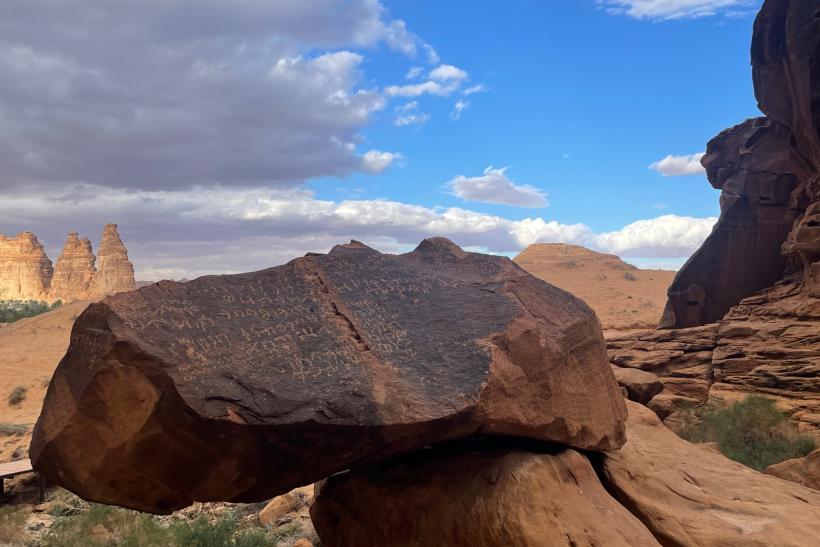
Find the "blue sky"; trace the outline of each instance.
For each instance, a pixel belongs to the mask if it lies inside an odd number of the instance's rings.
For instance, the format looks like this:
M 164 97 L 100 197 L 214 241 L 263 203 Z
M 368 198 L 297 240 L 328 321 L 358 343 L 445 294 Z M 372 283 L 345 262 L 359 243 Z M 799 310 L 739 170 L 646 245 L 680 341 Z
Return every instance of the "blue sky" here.
M 45 0 L 12 0 L 0 8 L 0 153 L 8 165 L 0 176 L 0 233 L 36 232 L 54 260 L 68 230 L 95 237 L 106 221 L 118 222 L 141 278 L 153 279 L 262 268 L 355 237 L 386 251 L 404 251 L 429 235 L 445 235 L 470 248 L 513 255 L 529 243 L 559 241 L 581 244 L 649 266 L 678 266 L 703 241 L 718 213 L 718 197 L 692 158 L 660 159 L 702 153 L 708 140 L 723 129 L 757 114 L 751 82 L 749 48 L 753 15 L 760 2 L 740 0 L 587 0 L 443 2 L 400 0 L 243 0 L 223 5 L 182 0 L 109 3 L 99 0 L 80 0 L 72 9 L 37 6 Z M 83 35 L 96 37 L 92 48 Z

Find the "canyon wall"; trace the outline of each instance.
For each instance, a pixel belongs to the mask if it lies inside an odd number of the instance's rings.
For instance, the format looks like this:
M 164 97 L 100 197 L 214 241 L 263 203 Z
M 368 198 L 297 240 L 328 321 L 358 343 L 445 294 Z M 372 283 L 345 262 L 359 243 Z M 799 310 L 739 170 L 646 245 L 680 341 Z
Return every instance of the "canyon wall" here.
M 119 235 L 116 224 L 107 224 L 104 229 L 97 258 L 93 253 L 91 242 L 88 238 L 80 238 L 76 232 L 69 233 L 61 253 L 54 267 L 36 236 L 30 232 L 24 232 L 11 238 L 0 235 L 0 300 L 38 300 L 51 302 L 59 300 L 64 302 L 102 298 L 107 295 L 136 289 L 133 264 L 128 260 L 128 252 Z

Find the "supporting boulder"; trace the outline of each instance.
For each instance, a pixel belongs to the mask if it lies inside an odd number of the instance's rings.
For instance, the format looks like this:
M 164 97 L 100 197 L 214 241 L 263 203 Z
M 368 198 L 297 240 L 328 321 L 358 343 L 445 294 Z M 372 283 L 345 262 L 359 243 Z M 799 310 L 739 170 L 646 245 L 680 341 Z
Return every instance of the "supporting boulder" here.
M 646 546 L 659 545 L 647 528 L 605 491 L 588 460 L 575 450 L 557 448 L 553 453 L 522 449 L 489 448 L 478 446 L 471 450 L 430 450 L 332 477 L 319 487 L 311 512 L 312 520 L 324 544 L 334 547 L 409 547 L 443 545 L 451 547 L 498 546 L 521 547 L 569 545 L 576 546 Z

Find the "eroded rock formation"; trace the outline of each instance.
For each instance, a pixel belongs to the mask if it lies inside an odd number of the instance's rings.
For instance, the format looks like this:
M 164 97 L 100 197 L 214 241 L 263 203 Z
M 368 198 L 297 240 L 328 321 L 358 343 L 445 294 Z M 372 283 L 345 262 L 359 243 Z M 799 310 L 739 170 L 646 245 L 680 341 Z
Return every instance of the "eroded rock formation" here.
M 136 289 L 133 264 L 128 260 L 127 250 L 120 237 L 115 224 L 107 224 L 103 232 L 98 256 L 96 260 L 90 242 L 87 238 L 80 238 L 77 233 L 70 232 L 54 269 L 36 235 L 25 231 L 13 239 L 0 235 L 0 300 L 39 300 L 51 302 L 59 300 L 65 302 L 102 298 L 107 295 Z
M 766 468 L 765 473 L 787 480 L 798 483 L 813 489 L 820 491 L 820 448 L 803 457 L 787 460 L 770 466 Z
M 318 487 L 311 511 L 312 521 L 324 543 L 336 547 L 384 546 L 405 547 L 444 545 L 451 547 L 499 546 L 521 547 L 570 545 L 579 547 L 606 546 L 660 546 L 646 527 L 605 491 L 589 461 L 578 452 L 570 449 L 536 450 L 468 446 L 429 450 L 386 463 L 367 467 L 332 477 Z
M 11 300 L 46 300 L 53 271 L 52 263 L 46 254 L 42 245 L 34 234 L 30 232 L 24 232 L 15 237 L 6 237 L 0 234 L 0 299 Z
M 53 300 L 60 300 L 66 302 L 76 300 L 83 300 L 89 298 L 91 285 L 96 272 L 95 263 L 95 258 L 90 240 L 86 238 L 80 239 L 77 233 L 69 233 L 61 254 L 56 263 L 49 293 L 49 297 Z
M 620 450 L 608 452 L 600 461 L 596 460 L 609 491 L 646 525 L 662 545 L 698 547 L 702 546 L 771 545 L 796 547 L 820 544 L 820 492 L 766 475 L 728 459 L 716 451 L 686 442 L 664 426 L 653 412 L 636 403 L 628 402 L 628 441 Z
M 108 224 L 104 228 L 98 252 L 97 270 L 91 288 L 91 294 L 96 297 L 128 291 L 136 289 L 133 264 L 128 260 L 127 250 L 120 237 L 116 224 Z
M 423 241 L 413 253 L 386 256 L 357 242 L 336 247 L 327 255 L 309 255 L 282 266 L 250 274 L 203 277 L 188 283 L 162 282 L 91 305 L 76 322 L 69 349 L 53 377 L 31 447 L 32 461 L 49 479 L 89 499 L 165 513 L 199 500 L 259 501 L 321 479 L 350 466 L 377 461 L 439 442 L 480 434 L 520 436 L 588 449 L 618 448 L 624 441 L 625 404 L 610 370 L 600 325 L 591 309 L 575 297 L 533 277 L 506 258 L 465 252 L 447 240 L 438 238 Z

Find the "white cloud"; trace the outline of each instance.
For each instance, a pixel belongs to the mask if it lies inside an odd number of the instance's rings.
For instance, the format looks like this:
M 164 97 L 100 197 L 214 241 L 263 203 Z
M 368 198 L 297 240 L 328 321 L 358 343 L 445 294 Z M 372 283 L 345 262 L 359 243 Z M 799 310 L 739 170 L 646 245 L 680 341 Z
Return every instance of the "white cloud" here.
M 442 64 L 435 68 L 430 72 L 429 77 L 431 80 L 442 81 L 462 81 L 468 79 L 469 76 L 467 72 L 457 67 L 450 65 Z
M 746 14 L 749 7 L 756 4 L 751 0 L 596 0 L 610 14 L 623 14 L 638 19 L 661 20 L 689 19 L 723 14 L 729 16 L 735 16 L 739 13 Z
M 696 154 L 678 156 L 668 155 L 664 158 L 651 164 L 649 168 L 655 170 L 664 176 L 700 175 L 705 174 L 705 170 L 700 162 L 705 153 L 694 153 Z
M 565 224 L 539 217 L 514 220 L 459 208 L 432 208 L 386 200 L 354 200 L 334 201 L 317 199 L 312 191 L 305 189 L 276 190 L 256 189 L 197 188 L 192 191 L 133 191 L 101 187 L 75 186 L 38 194 L 6 194 L 0 202 L 0 233 L 14 233 L 26 229 L 36 232 L 53 258 L 58 255 L 67 230 L 95 237 L 106 222 L 118 222 L 140 279 L 193 277 L 206 274 L 250 271 L 276 265 L 309 251 L 327 252 L 334 244 L 355 238 L 387 252 L 402 252 L 415 246 L 423 238 L 441 234 L 466 247 L 479 247 L 498 254 L 514 254 L 533 242 L 567 242 L 628 257 L 675 258 L 691 254 L 704 240 L 715 219 L 698 219 L 671 215 L 639 221 L 613 232 L 597 233 L 584 224 Z
M 469 102 L 462 100 L 458 100 L 455 104 L 453 109 L 450 115 L 452 119 L 456 120 L 460 119 L 463 111 L 469 108 L 470 105 Z
M 412 66 L 408 71 L 405 76 L 406 79 L 411 80 L 415 79 L 422 75 L 424 71 L 424 68 L 420 66 Z
M 594 240 L 595 247 L 617 254 L 636 257 L 670 257 L 687 256 L 702 243 L 711 231 L 717 219 L 716 217 L 701 218 L 685 217 L 674 215 L 664 215 L 653 219 L 636 221 L 619 230 L 597 235 Z
M 30 184 L 61 185 L 73 182 L 137 189 L 185 188 L 200 185 L 294 186 L 309 178 L 348 175 L 362 167 L 357 155 L 361 131 L 386 104 L 381 90 L 369 88 L 362 51 L 383 45 L 403 54 L 440 65 L 434 50 L 375 0 L 245 0 L 238 2 L 143 0 L 139 2 L 20 0 L 5 0 L 0 3 L 0 171 L 0 189 Z
M 383 172 L 395 162 L 402 159 L 402 155 L 397 153 L 374 150 L 368 150 L 361 158 L 362 166 L 362 170 L 369 173 L 376 174 Z
M 410 114 L 398 116 L 394 119 L 394 125 L 401 127 L 405 126 L 418 125 L 422 125 L 426 123 L 430 118 L 430 114 L 426 113 L 414 113 Z
M 417 84 L 397 85 L 390 85 L 385 88 L 385 92 L 388 96 L 395 97 L 418 97 L 425 94 L 441 96 L 446 96 L 452 94 L 458 87 L 458 83 L 450 83 L 442 84 L 435 81 L 430 80 Z
M 530 185 L 517 185 L 508 179 L 505 173 L 507 168 L 496 169 L 491 166 L 486 168 L 481 176 L 472 177 L 458 176 L 447 183 L 447 187 L 452 191 L 452 193 L 463 200 L 516 206 L 530 208 L 543 208 L 549 205 L 546 194 L 542 191 Z
M 462 91 L 462 94 L 468 96 L 473 94 L 483 92 L 487 90 L 484 84 L 478 84 L 467 88 Z

